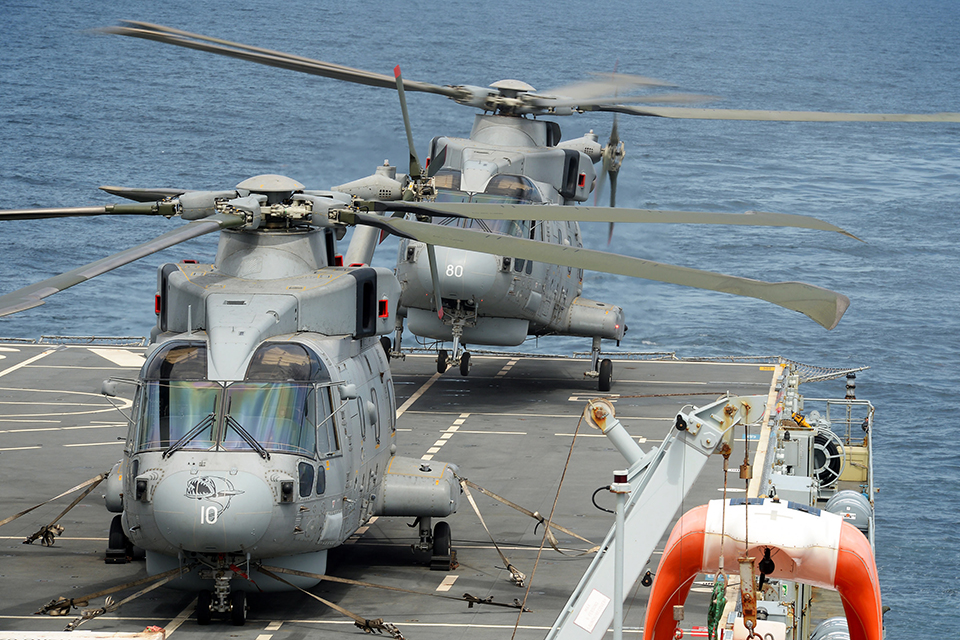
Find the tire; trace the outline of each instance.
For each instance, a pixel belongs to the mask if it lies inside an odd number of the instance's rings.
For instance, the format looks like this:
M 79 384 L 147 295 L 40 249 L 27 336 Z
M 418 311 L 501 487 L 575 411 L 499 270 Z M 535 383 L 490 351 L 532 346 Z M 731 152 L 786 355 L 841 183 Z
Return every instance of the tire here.
M 437 371 L 441 374 L 445 372 L 447 368 L 447 360 L 448 354 L 445 349 L 440 349 L 438 353 L 437 366 Z
M 603 359 L 600 364 L 599 371 L 599 390 L 603 392 L 610 391 L 612 384 L 612 377 L 613 367 L 611 359 Z
M 461 376 L 466 376 L 469 374 L 470 362 L 470 352 L 464 352 L 461 357 L 460 363 L 459 367 Z
M 205 626 L 210 624 L 212 615 L 211 609 L 212 599 L 212 593 L 208 590 L 203 590 L 198 593 L 196 609 L 196 617 L 198 625 Z
M 390 338 L 383 336 L 380 339 L 380 343 L 385 353 L 388 363 L 391 358 L 391 351 L 392 347 Z
M 231 623 L 235 626 L 244 626 L 246 619 L 246 592 L 241 590 L 231 591 L 230 599 L 231 601 Z
M 433 556 L 438 556 L 445 557 L 450 555 L 452 546 L 452 536 L 450 527 L 448 523 L 444 521 L 440 521 L 435 525 L 433 537 Z
M 105 558 L 105 562 L 111 564 L 125 564 L 133 554 L 133 546 L 125 534 L 122 523 L 120 513 L 112 519 L 109 531 L 107 551 Z

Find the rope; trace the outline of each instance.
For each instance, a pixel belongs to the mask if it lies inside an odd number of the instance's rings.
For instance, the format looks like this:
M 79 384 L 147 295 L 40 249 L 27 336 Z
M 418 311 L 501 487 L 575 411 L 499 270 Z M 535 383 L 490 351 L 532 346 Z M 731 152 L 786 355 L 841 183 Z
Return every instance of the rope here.
M 68 614 L 71 608 L 79 608 L 87 605 L 90 600 L 157 580 L 163 580 L 169 577 L 176 577 L 193 569 L 195 563 L 184 567 L 179 567 L 153 576 L 149 576 L 93 593 L 68 599 L 63 597 L 51 601 L 36 611 L 36 615 L 64 616 Z
M 466 482 L 461 480 L 460 485 L 468 501 L 471 505 L 501 558 L 507 570 L 511 573 L 511 577 L 516 586 L 520 587 L 524 586 L 525 575 L 512 565 L 502 551 L 488 528 L 480 511 L 472 495 Z
M 519 613 L 511 636 L 511 640 L 515 640 L 516 635 L 522 615 L 525 610 L 525 606 L 532 586 L 533 577 L 535 576 L 555 511 L 559 498 L 560 493 L 570 462 L 574 448 L 583 420 L 583 413 L 580 418 L 572 439 L 565 464 L 560 479 L 551 509 L 549 519 L 544 523 L 545 529 L 538 550 L 530 580 L 521 603 L 521 609 Z
M 80 616 L 68 624 L 64 631 L 72 631 L 85 622 L 99 616 L 116 610 L 123 605 L 179 577 L 181 572 L 190 572 L 195 565 L 193 564 L 186 567 L 180 567 L 172 571 L 177 572 L 173 575 L 170 575 L 118 602 L 114 603 L 110 597 L 107 597 L 104 606 L 96 609 L 83 610 Z
M 312 593 L 300 587 L 277 575 L 261 565 L 258 570 L 265 575 L 272 578 L 302 592 L 341 614 L 354 620 L 355 625 L 366 633 L 377 633 L 381 634 L 385 631 L 396 640 L 404 640 L 404 636 L 396 626 L 391 623 L 386 623 L 382 618 L 372 619 L 366 619 L 338 605 Z
M 86 495 L 98 484 L 106 478 L 108 474 L 102 473 L 46 501 L 29 508 L 15 515 L 0 521 L 0 526 L 7 524 L 45 505 L 55 501 L 73 492 L 84 488 L 93 483 L 93 485 L 84 495 Z M 51 524 L 54 524 L 58 519 L 64 515 L 65 511 Z
M 469 480 L 458 475 L 454 474 L 459 481 L 468 485 L 476 489 L 485 495 L 506 505 L 538 521 L 539 525 L 544 525 L 548 535 L 547 541 L 551 544 L 552 548 L 558 552 L 565 555 L 571 555 L 566 553 L 559 548 L 559 543 L 550 529 L 555 529 L 574 537 L 588 544 L 593 545 L 591 548 L 576 555 L 579 556 L 585 555 L 599 550 L 600 546 L 595 544 L 588 539 L 583 537 L 571 530 L 553 522 L 548 522 L 539 512 L 531 511 L 508 500 L 484 488 Z

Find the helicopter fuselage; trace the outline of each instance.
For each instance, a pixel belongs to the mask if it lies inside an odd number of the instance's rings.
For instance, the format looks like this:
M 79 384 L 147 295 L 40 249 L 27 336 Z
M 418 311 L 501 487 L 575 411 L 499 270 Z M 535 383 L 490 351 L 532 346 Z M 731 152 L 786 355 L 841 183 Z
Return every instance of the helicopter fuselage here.
M 242 584 L 241 572 L 264 590 L 288 588 L 259 574 L 249 565 L 258 561 L 323 574 L 327 550 L 341 544 L 374 515 L 445 516 L 456 510 L 460 492 L 453 466 L 397 456 L 393 381 L 378 336 L 393 329 L 400 285 L 389 269 L 328 267 L 328 235 L 324 229 L 289 229 L 223 232 L 215 264 L 165 264 L 158 270 L 158 325 L 139 377 L 124 456 L 108 480 L 106 500 L 109 510 L 120 512 L 123 531 L 133 545 L 146 550 L 148 571 L 155 574 L 196 560 L 202 570 L 171 584 L 191 589 L 219 572 Z M 290 581 L 305 587 L 317 581 L 303 578 Z
M 445 341 L 454 340 L 454 326 L 466 343 L 516 347 L 530 335 L 558 334 L 621 340 L 625 329 L 623 310 L 618 306 L 582 298 L 583 270 L 563 266 L 444 247 L 436 247 L 437 288 L 424 243 L 402 239 L 399 249 L 397 273 L 402 289 L 400 304 L 405 310 L 409 329 L 416 335 Z M 470 139 L 439 137 L 431 142 L 431 158 L 442 158 L 443 165 L 435 175 L 436 201 L 525 204 L 573 204 L 587 199 L 597 177 L 592 164 L 601 158 L 601 148 L 594 133 L 561 143 L 559 127 L 553 122 L 509 116 L 477 115 Z M 583 246 L 577 221 L 496 221 L 443 219 L 437 222 L 574 247 Z M 434 300 L 439 289 L 441 301 Z

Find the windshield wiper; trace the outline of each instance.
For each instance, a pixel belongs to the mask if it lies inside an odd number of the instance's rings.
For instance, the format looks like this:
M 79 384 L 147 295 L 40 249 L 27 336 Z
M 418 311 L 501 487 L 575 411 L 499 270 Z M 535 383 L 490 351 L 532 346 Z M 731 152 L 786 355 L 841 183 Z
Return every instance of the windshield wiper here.
M 233 428 L 249 446 L 255 450 L 260 456 L 266 460 L 270 460 L 270 455 L 262 445 L 248 432 L 245 429 L 235 418 L 228 414 L 224 417 L 228 426 Z
M 165 459 L 184 446 L 202 431 L 213 423 L 215 417 L 215 413 L 211 412 L 177 441 L 165 450 L 162 455 L 162 458 Z

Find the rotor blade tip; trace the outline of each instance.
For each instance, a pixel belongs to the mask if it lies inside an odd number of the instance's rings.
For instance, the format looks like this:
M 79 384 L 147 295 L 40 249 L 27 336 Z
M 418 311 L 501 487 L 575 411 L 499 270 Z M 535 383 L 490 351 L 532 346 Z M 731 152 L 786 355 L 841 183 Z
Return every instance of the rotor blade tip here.
M 401 75 L 401 70 L 399 65 L 394 66 L 394 72 L 395 78 L 399 78 Z

